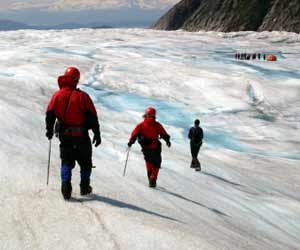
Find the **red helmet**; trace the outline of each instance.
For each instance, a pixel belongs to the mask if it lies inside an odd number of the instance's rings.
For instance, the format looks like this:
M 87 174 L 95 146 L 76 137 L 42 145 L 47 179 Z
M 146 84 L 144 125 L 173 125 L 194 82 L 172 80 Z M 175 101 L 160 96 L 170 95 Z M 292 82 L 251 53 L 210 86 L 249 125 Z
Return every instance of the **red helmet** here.
M 64 75 L 64 76 L 68 76 L 72 78 L 73 80 L 78 81 L 79 81 L 80 77 L 80 73 L 78 69 L 75 67 L 69 67 L 65 70 Z
M 155 117 L 156 115 L 156 110 L 152 107 L 148 107 L 145 111 L 145 112 L 144 116 L 151 117 Z

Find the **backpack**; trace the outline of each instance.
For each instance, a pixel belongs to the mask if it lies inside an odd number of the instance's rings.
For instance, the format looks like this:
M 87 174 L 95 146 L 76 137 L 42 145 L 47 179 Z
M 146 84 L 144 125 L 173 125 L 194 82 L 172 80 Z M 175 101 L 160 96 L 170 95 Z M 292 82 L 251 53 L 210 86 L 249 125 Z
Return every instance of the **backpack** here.
M 190 140 L 191 138 L 191 142 L 198 143 L 202 142 L 203 136 L 203 131 L 201 127 L 193 127 L 190 129 L 189 136 Z

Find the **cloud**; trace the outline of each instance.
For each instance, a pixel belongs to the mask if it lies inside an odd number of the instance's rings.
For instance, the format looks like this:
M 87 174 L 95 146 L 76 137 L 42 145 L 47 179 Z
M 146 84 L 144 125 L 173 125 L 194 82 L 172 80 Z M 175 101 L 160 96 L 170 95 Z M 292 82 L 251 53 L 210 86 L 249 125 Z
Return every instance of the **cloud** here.
M 9 1 L 5 0 L 6 4 L 1 4 L 2 8 L 6 8 L 11 10 L 32 9 L 32 8 L 41 9 L 45 9 L 53 11 L 68 10 L 75 10 L 98 9 L 115 9 L 137 7 L 144 9 L 160 9 L 174 5 L 179 0 L 29 0 L 25 1 L 13 0 Z

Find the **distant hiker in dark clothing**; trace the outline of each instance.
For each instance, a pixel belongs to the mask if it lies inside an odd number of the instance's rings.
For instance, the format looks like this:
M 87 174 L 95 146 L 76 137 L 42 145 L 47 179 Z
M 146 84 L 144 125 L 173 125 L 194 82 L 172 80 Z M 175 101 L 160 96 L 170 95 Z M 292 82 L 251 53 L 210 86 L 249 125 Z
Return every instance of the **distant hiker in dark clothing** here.
M 258 55 L 257 54 L 259 61 L 261 58 L 261 54 L 259 52 Z
M 189 132 L 188 137 L 190 140 L 190 148 L 192 157 L 191 168 L 194 168 L 199 171 L 201 170 L 201 165 L 197 157 L 201 146 L 202 146 L 203 135 L 203 131 L 201 127 L 199 126 L 200 124 L 200 122 L 197 118 L 194 122 L 194 126 L 190 128 Z
M 167 146 L 169 147 L 171 146 L 170 137 L 163 127 L 160 123 L 156 121 L 156 110 L 151 107 L 146 109 L 144 116 L 144 120 L 138 124 L 132 132 L 128 143 L 128 147 L 131 147 L 135 142 L 138 138 L 138 142 L 141 146 L 145 161 L 146 162 L 147 174 L 149 182 L 149 187 L 156 187 L 156 183 L 160 166 L 162 161 L 161 152 L 162 151 L 161 146 L 161 142 L 158 140 L 161 138 L 165 140 Z
M 60 89 L 54 93 L 48 105 L 46 115 L 46 137 L 50 140 L 53 138 L 54 131 L 59 138 L 60 142 L 61 172 L 61 191 L 65 200 L 70 199 L 72 191 L 71 178 L 72 174 L 72 170 L 75 166 L 75 161 L 77 161 L 80 166 L 80 175 L 81 179 L 80 186 L 80 191 L 81 195 L 86 195 L 92 192 L 92 188 L 90 185 L 90 179 L 92 167 L 92 144 L 88 132 L 91 128 L 94 134 L 93 141 L 96 147 L 101 143 L 100 129 L 96 110 L 92 101 L 88 94 L 76 88 L 80 78 L 80 73 L 78 69 L 74 67 L 68 67 L 63 75 L 58 77 L 58 84 Z M 54 129 L 54 123 L 55 125 L 55 132 Z

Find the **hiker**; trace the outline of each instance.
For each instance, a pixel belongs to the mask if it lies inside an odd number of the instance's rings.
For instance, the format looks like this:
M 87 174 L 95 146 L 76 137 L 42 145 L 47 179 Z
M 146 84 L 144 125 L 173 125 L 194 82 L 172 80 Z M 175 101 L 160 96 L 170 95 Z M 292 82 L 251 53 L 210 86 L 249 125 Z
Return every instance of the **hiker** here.
M 200 128 L 200 123 L 199 119 L 196 119 L 194 122 L 194 126 L 190 128 L 189 132 L 188 137 L 190 140 L 190 148 L 192 157 L 191 168 L 195 168 L 196 171 L 201 171 L 201 165 L 198 159 L 198 154 L 200 150 L 201 144 L 202 146 L 203 135 L 203 131 L 201 127 Z
M 261 58 L 261 54 L 259 52 L 257 56 L 258 58 L 259 61 Z
M 101 143 L 101 139 L 100 130 L 97 113 L 93 103 L 88 94 L 77 88 L 80 77 L 80 73 L 78 69 L 74 67 L 68 67 L 65 71 L 64 75 L 58 77 L 58 84 L 60 89 L 54 93 L 48 105 L 46 113 L 46 137 L 50 140 L 52 139 L 54 132 L 60 141 L 61 175 L 61 191 L 64 198 L 66 200 L 70 199 L 72 191 L 71 178 L 72 174 L 72 170 L 75 166 L 76 160 L 80 167 L 80 195 L 86 195 L 92 192 L 92 188 L 90 185 L 90 179 L 92 168 L 92 145 L 88 131 L 90 128 L 94 133 L 93 142 L 97 148 Z
M 152 107 L 150 107 L 145 110 L 145 114 L 143 114 L 144 120 L 137 125 L 132 132 L 128 143 L 128 147 L 131 147 L 135 142 L 138 138 L 138 142 L 141 146 L 145 161 L 146 165 L 148 179 L 149 183 L 149 187 L 153 188 L 157 186 L 156 185 L 158 175 L 162 160 L 161 153 L 162 152 L 160 138 L 164 139 L 168 147 L 171 147 L 170 137 L 164 128 L 160 123 L 156 121 L 156 110 Z

